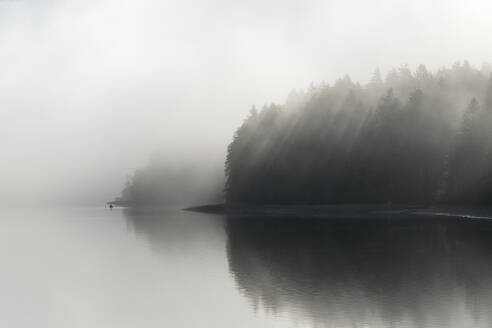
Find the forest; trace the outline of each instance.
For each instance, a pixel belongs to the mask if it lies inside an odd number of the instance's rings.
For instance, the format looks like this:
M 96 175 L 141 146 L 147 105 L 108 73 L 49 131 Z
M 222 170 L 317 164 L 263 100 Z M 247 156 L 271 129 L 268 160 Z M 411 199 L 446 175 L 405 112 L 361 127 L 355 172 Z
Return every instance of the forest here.
M 347 76 L 329 84 L 323 83 L 312 85 L 305 91 L 292 91 L 284 104 L 268 104 L 259 110 L 253 107 L 248 116 L 237 130 L 228 148 L 225 166 L 225 195 L 227 203 L 286 204 L 381 203 L 426 204 L 440 203 L 486 205 L 492 203 L 492 66 L 488 63 L 476 69 L 466 61 L 431 72 L 422 64 L 412 71 L 407 65 L 390 71 L 384 78 L 378 69 L 366 85 L 354 82 Z

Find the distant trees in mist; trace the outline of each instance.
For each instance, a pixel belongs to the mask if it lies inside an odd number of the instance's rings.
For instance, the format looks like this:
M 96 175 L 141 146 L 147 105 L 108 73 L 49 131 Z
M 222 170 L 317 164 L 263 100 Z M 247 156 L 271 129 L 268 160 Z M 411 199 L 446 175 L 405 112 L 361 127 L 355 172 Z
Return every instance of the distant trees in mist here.
M 270 104 L 259 110 L 253 107 L 249 115 L 237 131 L 228 148 L 225 171 L 226 175 L 226 197 L 228 202 L 273 203 L 309 203 L 377 202 L 420 203 L 446 202 L 492 204 L 492 87 L 491 68 L 488 64 L 477 70 L 465 62 L 430 73 L 422 64 L 413 72 L 406 65 L 390 71 L 384 80 L 378 70 L 367 85 L 356 84 L 348 77 L 336 81 L 333 85 L 323 84 L 311 86 L 308 91 L 293 91 L 284 105 Z
M 187 163 L 172 163 L 164 158 L 152 158 L 147 166 L 141 169 L 136 170 L 132 175 L 128 176 L 120 197 L 116 199 L 116 204 L 131 206 L 171 206 L 175 205 L 186 206 L 205 203 L 215 202 L 219 202 L 223 200 L 223 174 L 219 166 Z

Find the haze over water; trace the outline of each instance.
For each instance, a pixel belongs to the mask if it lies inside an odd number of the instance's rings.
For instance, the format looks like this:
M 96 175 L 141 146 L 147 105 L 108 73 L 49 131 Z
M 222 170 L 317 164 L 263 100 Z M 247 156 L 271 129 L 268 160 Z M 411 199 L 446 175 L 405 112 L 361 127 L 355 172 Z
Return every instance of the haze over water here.
M 161 152 L 170 163 L 197 162 L 215 163 L 220 170 L 225 158 L 226 147 L 253 104 L 260 108 L 267 102 L 283 103 L 291 90 L 307 89 L 311 83 L 333 83 L 347 74 L 355 81 L 364 84 L 370 80 L 375 69 L 379 68 L 384 74 L 407 63 L 412 70 L 424 63 L 433 72 L 444 66 L 451 67 L 455 61 L 469 60 L 478 69 L 492 58 L 490 13 L 492 4 L 486 0 L 462 1 L 389 0 L 365 1 L 278 0 L 241 2 L 217 0 L 168 1 L 154 0 L 51 0 L 47 1 L 9 0 L 0 2 L 0 146 L 3 158 L 0 163 L 0 205 L 22 205 L 26 203 L 40 205 L 95 205 L 117 196 L 124 184 L 126 175 L 145 165 L 152 151 Z
M 467 219 L 437 218 L 343 220 L 335 219 L 232 217 L 184 212 L 176 204 L 186 206 L 221 203 L 250 204 L 446 204 L 492 205 L 492 19 L 492 2 L 484 0 L 370 0 L 272 0 L 268 1 L 192 0 L 0 0 L 0 328 L 136 328 L 407 327 L 411 328 L 492 327 L 492 222 L 478 215 Z M 164 210 L 113 209 L 99 206 L 110 200 L 135 207 L 176 205 Z
M 381 219 L 364 221 L 321 219 L 232 218 L 173 210 L 147 211 L 95 208 L 47 210 L 2 210 L 0 228 L 2 269 L 0 275 L 0 325 L 9 327 L 298 327 L 491 327 L 492 319 L 489 309 L 492 305 L 492 223 L 486 220 L 418 219 L 410 221 Z

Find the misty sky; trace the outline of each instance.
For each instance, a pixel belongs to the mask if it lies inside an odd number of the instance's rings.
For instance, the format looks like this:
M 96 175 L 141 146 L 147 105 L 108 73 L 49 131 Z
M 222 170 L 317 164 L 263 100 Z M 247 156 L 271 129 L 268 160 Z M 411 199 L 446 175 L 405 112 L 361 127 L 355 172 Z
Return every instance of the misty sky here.
M 77 204 L 100 204 L 118 194 L 127 173 L 146 163 L 150 154 L 157 149 L 164 150 L 172 162 L 193 158 L 222 163 L 226 145 L 252 105 L 283 101 L 291 89 L 304 88 L 312 82 L 331 81 L 346 74 L 365 83 L 377 66 L 383 71 L 407 63 L 412 68 L 424 62 L 431 70 L 466 58 L 475 66 L 492 61 L 492 21 L 490 17 L 492 5 L 489 1 L 430 1 L 426 0 L 338 1 L 265 1 L 187 0 L 173 1 L 151 0 L 0 0 L 0 203 L 35 202 Z

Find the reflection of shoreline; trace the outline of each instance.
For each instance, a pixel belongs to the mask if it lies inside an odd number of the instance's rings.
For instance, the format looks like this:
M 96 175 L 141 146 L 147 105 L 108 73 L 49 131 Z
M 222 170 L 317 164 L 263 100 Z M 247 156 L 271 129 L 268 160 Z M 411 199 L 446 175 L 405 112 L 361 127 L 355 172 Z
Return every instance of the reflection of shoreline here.
M 239 288 L 255 306 L 259 305 L 274 312 L 290 312 L 299 319 L 310 320 L 314 326 L 360 327 L 365 323 L 369 326 L 456 327 L 490 326 L 492 319 L 488 312 L 492 304 L 492 222 L 460 222 L 455 220 L 379 221 L 300 220 L 249 219 L 245 220 L 235 219 L 228 220 L 226 227 L 228 239 L 227 247 L 230 269 Z

